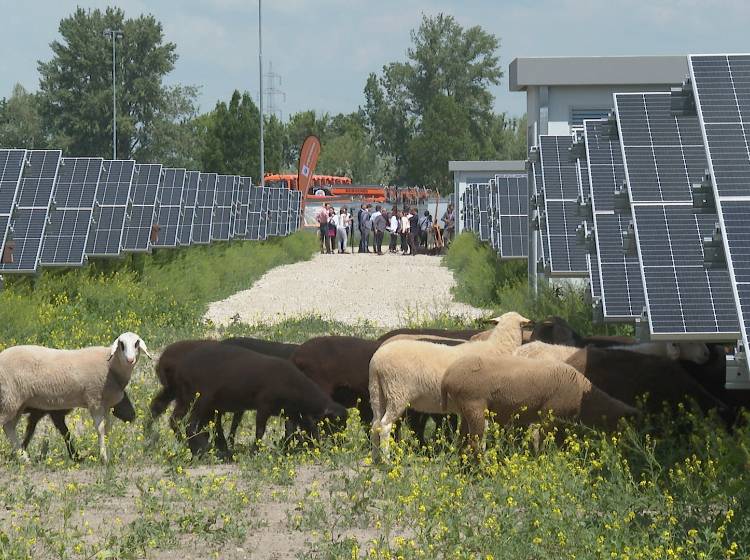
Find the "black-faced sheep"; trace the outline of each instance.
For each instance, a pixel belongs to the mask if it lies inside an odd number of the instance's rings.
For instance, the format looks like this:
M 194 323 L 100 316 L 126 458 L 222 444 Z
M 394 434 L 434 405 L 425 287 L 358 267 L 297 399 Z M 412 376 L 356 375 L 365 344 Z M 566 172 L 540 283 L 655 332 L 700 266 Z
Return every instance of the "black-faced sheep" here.
M 0 422 L 14 450 L 27 460 L 28 456 L 21 446 L 15 429 L 24 409 L 63 410 L 79 407 L 86 407 L 91 414 L 99 439 L 100 456 L 104 462 L 108 461 L 105 439 L 109 417 L 109 410 L 122 399 L 141 351 L 151 357 L 144 342 L 137 334 L 127 332 L 122 334 L 109 346 L 90 347 L 76 350 L 60 350 L 37 346 L 15 346 L 0 352 Z
M 583 337 L 572 328 L 569 323 L 560 317 L 554 316 L 535 323 L 530 337 L 530 341 L 539 341 L 551 344 L 558 344 L 582 348 L 588 345 L 593 345 L 599 347 L 607 347 L 615 345 L 630 344 L 636 342 L 634 338 L 623 336 L 597 336 Z
M 282 411 L 303 426 L 310 427 L 315 421 L 323 418 L 340 419 L 346 417 L 346 409 L 321 391 L 319 387 L 298 370 L 290 361 L 265 355 L 236 346 L 217 344 L 206 344 L 194 349 L 179 366 L 176 378 L 176 414 L 178 418 L 190 410 L 187 428 L 189 446 L 194 454 L 204 451 L 208 444 L 208 435 L 205 431 L 207 424 L 218 415 L 227 412 L 243 412 L 247 410 L 256 410 L 256 444 L 263 437 L 268 419 Z M 216 440 L 220 452 L 228 454 L 228 449 L 222 436 L 218 432 Z
M 612 397 L 595 386 L 574 368 L 562 362 L 528 359 L 515 356 L 487 356 L 473 355 L 459 358 L 448 367 L 441 383 L 441 400 L 443 409 L 457 411 L 461 418 L 461 433 L 465 443 L 469 443 L 475 452 L 479 452 L 485 426 L 485 411 L 491 411 L 499 423 L 506 424 L 517 414 L 517 424 L 526 425 L 539 421 L 539 415 L 550 412 L 557 418 L 575 418 L 585 424 L 606 429 L 613 429 L 620 418 L 637 416 L 638 410 Z

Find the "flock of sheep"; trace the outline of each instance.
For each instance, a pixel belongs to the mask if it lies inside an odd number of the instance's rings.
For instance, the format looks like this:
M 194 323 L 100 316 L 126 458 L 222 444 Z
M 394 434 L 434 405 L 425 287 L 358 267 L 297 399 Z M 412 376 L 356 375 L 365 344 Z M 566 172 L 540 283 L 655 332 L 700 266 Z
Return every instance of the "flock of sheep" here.
M 167 346 L 157 360 L 156 372 L 161 388 L 151 402 L 147 428 L 174 403 L 170 424 L 178 438 L 185 438 L 194 456 L 214 445 L 218 454 L 229 458 L 244 411 L 256 410 L 255 445 L 263 437 L 268 419 L 284 411 L 288 436 L 298 428 L 317 438 L 319 421 L 328 418 L 336 429 L 346 418 L 348 408 L 357 407 L 362 421 L 371 426 L 373 461 L 387 460 L 392 425 L 405 416 L 422 444 L 427 418 L 459 417 L 462 442 L 479 454 L 489 410 L 497 421 L 532 424 L 545 412 L 606 430 L 613 429 L 621 418 L 637 417 L 644 411 L 661 411 L 664 404 L 675 406 L 689 397 L 704 412 L 714 409 L 730 427 L 742 402 L 723 388 L 725 363 L 724 347 L 699 343 L 637 343 L 626 337 L 580 337 L 562 318 L 552 318 L 535 323 L 512 311 L 497 318 L 490 330 L 399 329 L 374 340 L 342 336 L 315 337 L 300 345 L 240 337 L 223 340 L 183 340 Z M 0 353 L 0 421 L 14 451 L 28 461 L 26 450 L 37 422 L 48 413 L 65 439 L 70 457 L 77 457 L 65 421 L 65 414 L 75 407 L 87 407 L 97 430 L 102 461 L 107 461 L 106 437 L 112 408 L 116 417 L 129 421 L 136 415 L 125 391 L 141 352 L 152 358 L 143 339 L 127 331 L 109 346 L 62 350 L 33 346 L 14 346 Z M 29 414 L 26 437 L 20 442 L 15 428 L 22 414 Z M 223 413 L 234 413 L 228 439 L 222 427 Z M 647 394 L 644 407 L 635 407 L 642 395 Z M 208 433 L 213 420 L 214 438 Z

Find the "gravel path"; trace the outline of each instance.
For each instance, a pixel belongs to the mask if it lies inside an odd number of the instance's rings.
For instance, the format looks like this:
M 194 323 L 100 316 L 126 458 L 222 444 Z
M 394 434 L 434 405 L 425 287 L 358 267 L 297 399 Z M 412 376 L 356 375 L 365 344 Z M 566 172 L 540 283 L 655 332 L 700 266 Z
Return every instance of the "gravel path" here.
M 239 292 L 222 301 L 211 303 L 205 317 L 217 324 L 226 325 L 234 319 L 247 324 L 262 322 L 266 324 L 279 322 L 287 318 L 314 314 L 351 324 L 367 319 L 380 327 L 395 328 L 404 325 L 408 320 L 425 319 L 441 314 L 473 318 L 485 316 L 490 312 L 453 301 L 450 289 L 455 285 L 451 271 L 440 265 L 440 258 L 426 255 L 406 256 L 387 254 L 383 256 L 352 254 L 317 255 L 312 260 L 273 268 L 259 279 L 250 289 Z

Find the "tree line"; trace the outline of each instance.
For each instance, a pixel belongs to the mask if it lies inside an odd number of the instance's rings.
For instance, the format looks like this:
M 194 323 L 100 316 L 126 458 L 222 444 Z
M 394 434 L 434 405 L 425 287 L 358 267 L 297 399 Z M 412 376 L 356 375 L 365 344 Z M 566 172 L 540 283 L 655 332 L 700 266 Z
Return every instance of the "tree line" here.
M 165 85 L 164 80 L 177 63 L 176 44 L 166 41 L 161 23 L 149 14 L 127 19 L 122 9 L 90 10 L 78 9 L 59 23 L 59 37 L 51 43 L 52 58 L 38 62 L 39 90 L 31 93 L 17 84 L 8 98 L 0 99 L 0 147 L 61 148 L 66 155 L 112 157 L 112 45 L 104 29 L 121 29 L 124 35 L 117 43 L 117 157 L 205 171 L 246 175 L 258 179 L 261 113 L 249 93 L 236 90 L 229 101 L 219 101 L 211 112 L 199 112 L 197 85 Z M 499 64 L 499 39 L 480 27 L 462 28 L 451 15 L 423 16 L 420 27 L 412 31 L 406 62 L 393 62 L 370 74 L 364 86 L 364 104 L 351 113 L 332 114 L 310 110 L 293 113 L 284 123 L 274 115 L 264 117 L 265 168 L 267 172 L 296 172 L 300 146 L 307 135 L 318 134 L 323 145 L 317 172 L 351 177 L 355 183 L 430 186 L 446 192 L 452 189 L 447 160 L 498 159 L 524 159 L 526 150 L 525 116 L 519 120 L 494 111 L 491 86 L 499 84 L 503 74 Z

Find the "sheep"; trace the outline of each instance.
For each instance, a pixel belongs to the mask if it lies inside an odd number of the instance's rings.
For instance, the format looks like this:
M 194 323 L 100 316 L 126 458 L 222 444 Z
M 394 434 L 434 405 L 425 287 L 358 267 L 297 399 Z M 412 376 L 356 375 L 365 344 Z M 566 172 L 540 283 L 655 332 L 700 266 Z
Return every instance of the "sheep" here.
M 192 405 L 187 427 L 188 441 L 191 451 L 195 455 L 205 450 L 208 444 L 208 436 L 204 429 L 212 419 L 218 417 L 216 442 L 221 453 L 228 457 L 229 450 L 221 432 L 220 417 L 223 412 L 242 412 L 252 409 L 256 410 L 256 428 L 254 449 L 263 437 L 268 419 L 284 410 L 286 414 L 308 428 L 314 428 L 313 420 L 325 418 L 345 419 L 347 412 L 343 406 L 335 402 L 293 365 L 290 361 L 261 354 L 241 347 L 214 343 L 201 345 L 188 354 L 178 367 L 176 377 L 176 414 L 178 418 L 184 416 Z
M 515 355 L 542 360 L 551 360 L 562 361 L 575 368 L 599 388 L 614 397 L 630 405 L 636 405 L 638 398 L 645 393 L 650 394 L 646 404 L 646 409 L 651 412 L 660 412 L 662 401 L 674 405 L 682 401 L 686 395 L 694 399 L 704 412 L 716 407 L 723 414 L 726 408 L 723 402 L 713 396 L 688 374 L 680 362 L 663 356 L 633 352 L 629 349 L 598 348 L 591 345 L 581 349 L 537 342 L 533 342 L 518 350 Z
M 216 343 L 218 341 L 208 340 L 182 340 L 174 343 L 165 348 L 161 354 L 156 366 L 156 374 L 162 388 L 152 400 L 150 404 L 150 416 L 147 420 L 146 425 L 147 432 L 151 430 L 153 423 L 168 407 L 176 399 L 174 375 L 183 358 L 193 350 L 202 345 Z M 221 341 L 221 343 L 240 347 L 267 355 L 285 359 L 289 358 L 299 345 L 265 340 L 247 337 L 234 337 Z M 243 415 L 243 411 L 234 413 L 229 435 L 229 445 L 234 446 L 235 437 Z M 170 419 L 170 425 L 177 436 L 181 437 L 181 430 L 178 420 L 173 413 Z
M 415 335 L 396 335 L 383 342 L 347 336 L 325 336 L 312 338 L 300 345 L 291 357 L 291 361 L 308 377 L 337 402 L 349 408 L 356 407 L 359 411 L 361 421 L 369 426 L 373 419 L 369 390 L 369 366 L 374 353 L 382 346 L 402 336 L 410 337 Z M 424 431 L 428 416 L 411 411 L 408 415 L 408 422 L 414 431 L 420 445 L 425 444 Z M 430 342 L 449 345 L 456 344 L 458 339 L 449 339 L 427 335 L 416 335 L 420 337 L 427 336 Z
M 530 337 L 530 341 L 540 341 L 552 344 L 561 344 L 570 346 L 583 347 L 592 344 L 598 347 L 608 347 L 614 345 L 634 344 L 636 340 L 631 337 L 619 336 L 598 336 L 584 337 L 577 333 L 562 317 L 553 316 L 541 321 L 535 323 Z
M 478 456 L 485 427 L 485 410 L 494 413 L 497 421 L 503 424 L 510 422 L 517 413 L 520 425 L 527 425 L 537 421 L 541 413 L 552 412 L 557 418 L 578 418 L 582 423 L 609 430 L 614 429 L 619 418 L 637 416 L 638 410 L 614 398 L 595 386 L 574 368 L 559 361 L 537 360 L 514 356 L 494 355 L 490 356 L 468 355 L 455 360 L 447 369 L 441 383 L 441 405 L 444 410 L 456 410 L 461 416 L 461 435 L 465 444 L 469 444 Z
M 383 341 L 382 344 L 388 344 L 400 340 L 415 340 L 427 342 L 431 342 L 439 344 L 443 344 L 449 346 L 455 346 L 467 342 L 466 339 L 447 337 L 432 335 L 410 334 L 398 334 Z
M 54 425 L 63 437 L 69 457 L 73 460 L 78 460 L 78 455 L 71 440 L 70 432 L 65 422 L 65 417 L 72 409 L 51 411 L 39 409 L 28 408 L 23 411 L 28 417 L 25 435 L 21 446 L 23 450 L 27 449 L 34 434 L 38 423 L 44 416 L 49 415 Z M 132 422 L 137 415 L 128 395 L 125 391 L 122 400 L 115 405 L 112 410 L 114 416 L 119 419 L 126 422 Z
M 510 354 L 522 344 L 523 328 L 530 321 L 516 312 L 510 312 L 497 319 L 497 324 L 486 341 L 472 341 L 452 347 L 417 341 L 399 341 L 384 345 L 377 350 L 370 361 L 369 374 L 369 391 L 373 417 L 371 440 L 373 462 L 381 459 L 381 441 L 383 456 L 388 457 L 389 437 L 393 422 L 399 418 L 409 406 L 424 413 L 444 413 L 440 399 L 440 385 L 443 376 L 449 365 L 458 358 L 467 355 L 497 355 Z
M 706 344 L 697 342 L 647 342 L 638 344 L 609 346 L 607 349 L 659 356 L 672 360 L 681 360 L 694 362 L 698 364 L 705 364 L 710 360 L 711 352 Z M 524 345 L 515 350 L 514 355 L 522 357 L 541 359 L 556 359 L 564 361 L 580 349 L 576 347 L 557 344 L 550 344 L 538 341 L 534 341 Z
M 376 341 L 382 342 L 398 335 L 407 335 L 434 336 L 459 339 L 468 340 L 473 336 L 483 331 L 473 329 L 453 330 L 430 328 L 400 328 L 388 332 L 380 336 Z
M 21 458 L 28 461 L 28 454 L 21 446 L 15 429 L 24 409 L 63 410 L 78 407 L 88 407 L 98 434 L 100 456 L 103 462 L 108 462 L 105 437 L 109 421 L 109 409 L 122 400 L 125 388 L 129 382 L 134 368 L 142 351 L 151 358 L 145 343 L 136 333 L 124 332 L 109 346 L 100 346 L 71 350 L 62 350 L 36 346 L 17 346 L 9 348 L 0 353 L 0 421 L 14 451 L 20 454 Z

